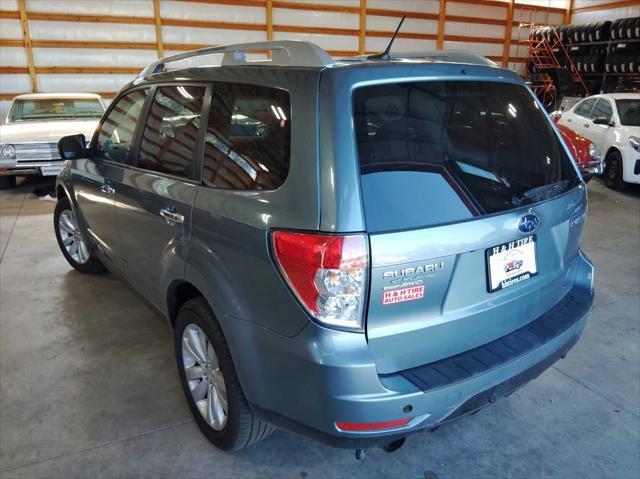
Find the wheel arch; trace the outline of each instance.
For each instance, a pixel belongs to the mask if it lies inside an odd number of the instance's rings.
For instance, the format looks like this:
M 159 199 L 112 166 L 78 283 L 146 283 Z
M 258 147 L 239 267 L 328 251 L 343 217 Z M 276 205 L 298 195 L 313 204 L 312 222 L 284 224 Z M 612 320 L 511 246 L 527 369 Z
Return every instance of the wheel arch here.
M 621 155 L 621 153 L 619 149 L 615 146 L 611 146 L 607 151 L 604 156 L 605 160 L 613 153 L 615 152 Z
M 175 324 L 178 312 L 183 305 L 188 301 L 197 297 L 203 297 L 206 301 L 206 296 L 193 284 L 185 280 L 176 280 L 171 283 L 167 292 L 167 315 L 171 327 L 175 329 Z M 215 311 L 208 300 L 207 302 L 212 311 Z
M 60 184 L 59 183 L 56 187 L 56 194 L 57 200 L 60 200 L 66 197 L 67 198 L 69 199 L 69 196 L 66 191 L 64 187 Z

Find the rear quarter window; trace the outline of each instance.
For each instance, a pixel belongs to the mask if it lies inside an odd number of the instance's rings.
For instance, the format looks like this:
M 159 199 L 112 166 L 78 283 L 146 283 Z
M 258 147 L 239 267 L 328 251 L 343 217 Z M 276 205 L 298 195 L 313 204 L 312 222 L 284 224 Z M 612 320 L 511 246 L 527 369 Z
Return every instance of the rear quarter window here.
M 413 228 L 453 222 L 508 210 L 547 199 L 567 191 L 579 183 L 575 170 L 544 113 L 540 109 L 527 89 L 519 85 L 495 82 L 447 81 L 421 82 L 377 85 L 357 88 L 353 96 L 353 110 L 365 216 L 368 230 L 374 232 Z
M 216 83 L 214 90 L 210 115 L 205 136 L 205 146 L 203 172 L 203 182 L 205 186 L 223 189 L 246 190 L 271 190 L 277 188 L 283 184 L 289 172 L 291 133 L 291 112 L 289 94 L 285 90 L 253 85 L 229 83 Z

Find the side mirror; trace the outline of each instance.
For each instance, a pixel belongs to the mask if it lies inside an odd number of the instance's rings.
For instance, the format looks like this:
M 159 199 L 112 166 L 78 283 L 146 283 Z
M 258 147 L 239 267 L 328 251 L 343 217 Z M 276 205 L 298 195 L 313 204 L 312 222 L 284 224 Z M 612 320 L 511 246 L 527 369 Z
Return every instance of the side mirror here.
M 58 150 L 61 158 L 67 160 L 78 159 L 87 157 L 86 142 L 85 136 L 81 134 L 66 136 L 60 139 L 58 143 Z
M 597 117 L 593 119 L 593 123 L 596 124 L 610 126 L 614 126 L 614 124 L 612 120 L 611 122 L 608 118 L 604 116 L 600 116 L 602 117 Z

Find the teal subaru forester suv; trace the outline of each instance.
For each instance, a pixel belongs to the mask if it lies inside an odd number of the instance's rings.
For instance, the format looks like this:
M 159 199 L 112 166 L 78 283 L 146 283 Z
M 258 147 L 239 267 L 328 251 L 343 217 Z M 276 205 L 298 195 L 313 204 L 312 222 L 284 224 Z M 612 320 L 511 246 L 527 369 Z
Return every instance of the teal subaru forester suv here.
M 335 445 L 360 450 L 375 444 L 394 450 L 411 433 L 431 429 L 497 401 L 540 374 L 573 346 L 583 330 L 593 302 L 593 266 L 579 248 L 587 210 L 587 195 L 579 171 L 541 104 L 516 74 L 474 54 L 446 51 L 335 60 L 317 46 L 303 42 L 283 41 L 211 48 L 158 60 L 122 90 L 105 114 L 91 140 L 80 135 L 63 138 L 58 145 L 66 164 L 58 179 L 54 227 L 63 254 L 77 271 L 94 274 L 107 268 L 123 277 L 167 322 L 173 332 L 179 374 L 189 406 L 202 432 L 218 448 L 238 451 L 281 427 Z M 247 53 L 269 50 L 269 58 L 248 62 Z M 219 66 L 203 66 L 203 57 L 222 55 Z

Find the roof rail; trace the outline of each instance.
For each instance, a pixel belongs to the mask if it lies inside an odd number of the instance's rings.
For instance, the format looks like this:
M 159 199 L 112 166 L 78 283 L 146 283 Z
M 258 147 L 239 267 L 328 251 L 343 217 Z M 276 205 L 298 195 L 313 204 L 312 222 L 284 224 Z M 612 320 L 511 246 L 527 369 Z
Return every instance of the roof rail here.
M 245 53 L 252 52 L 270 51 L 273 59 L 269 60 L 250 62 L 252 63 L 309 67 L 324 67 L 334 63 L 333 59 L 325 50 L 314 44 L 306 41 L 284 40 L 282 41 L 274 41 L 247 43 L 203 48 L 166 57 L 158 60 L 142 70 L 138 77 L 166 71 L 166 64 L 207 55 L 223 54 L 222 65 L 240 65 L 248 63 Z

